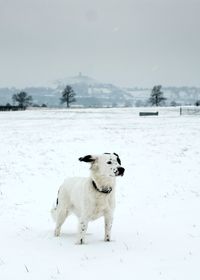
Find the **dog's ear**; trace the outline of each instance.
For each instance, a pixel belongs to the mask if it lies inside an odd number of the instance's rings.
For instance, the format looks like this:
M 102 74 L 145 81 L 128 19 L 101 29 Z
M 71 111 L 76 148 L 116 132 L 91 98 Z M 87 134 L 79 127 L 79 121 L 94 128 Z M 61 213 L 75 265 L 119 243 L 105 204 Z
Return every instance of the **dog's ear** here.
M 113 153 L 116 157 L 117 155 L 117 161 L 121 166 L 121 161 L 118 154 L 117 153 Z
M 79 161 L 88 162 L 94 162 L 96 158 L 94 156 L 90 155 L 85 155 L 87 156 L 81 157 L 80 156 Z

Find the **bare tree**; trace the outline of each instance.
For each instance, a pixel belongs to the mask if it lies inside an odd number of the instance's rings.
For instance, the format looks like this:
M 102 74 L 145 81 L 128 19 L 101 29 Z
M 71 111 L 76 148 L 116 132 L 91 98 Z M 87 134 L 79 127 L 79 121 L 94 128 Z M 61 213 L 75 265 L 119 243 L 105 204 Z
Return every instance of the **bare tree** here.
M 158 106 L 162 104 L 166 99 L 163 95 L 163 92 L 161 90 L 162 86 L 160 85 L 156 85 L 158 86 L 154 86 L 152 90 L 151 95 L 149 99 L 150 104 L 153 106 L 156 105 L 154 106 Z
M 62 97 L 60 99 L 62 104 L 65 103 L 66 103 L 68 109 L 70 106 L 70 104 L 76 101 L 75 96 L 76 95 L 72 87 L 68 85 L 67 85 L 62 92 Z
M 19 107 L 27 108 L 30 104 L 31 106 L 32 100 L 32 96 L 28 96 L 28 94 L 26 92 L 22 91 L 18 93 L 13 95 L 12 97 L 13 103 L 17 102 Z

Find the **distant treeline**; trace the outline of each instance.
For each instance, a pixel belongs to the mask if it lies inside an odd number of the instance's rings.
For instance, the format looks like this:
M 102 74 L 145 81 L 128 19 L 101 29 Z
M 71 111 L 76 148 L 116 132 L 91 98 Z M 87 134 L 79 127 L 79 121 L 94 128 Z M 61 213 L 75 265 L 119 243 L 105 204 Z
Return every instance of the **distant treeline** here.
M 97 84 L 93 86 L 78 84 L 74 84 L 73 86 L 67 85 L 56 89 L 46 88 L 27 88 L 28 92 L 24 91 L 15 92 L 16 89 L 0 89 L 0 111 L 15 111 L 24 110 L 28 107 L 35 107 L 42 108 L 46 107 L 53 108 L 63 108 L 65 103 L 67 108 L 71 107 L 90 108 L 113 107 L 129 107 L 170 106 L 193 105 L 200 106 L 200 88 L 182 88 L 186 91 L 181 93 L 179 88 L 164 88 L 160 85 L 155 85 L 152 90 L 148 89 L 143 90 L 141 89 L 130 89 L 123 90 L 113 86 Z M 13 103 L 9 103 L 11 99 Z
M 0 111 L 17 111 L 21 110 L 21 111 L 26 109 L 26 107 L 22 106 L 15 106 L 8 104 L 7 105 L 3 105 L 5 106 L 0 105 Z

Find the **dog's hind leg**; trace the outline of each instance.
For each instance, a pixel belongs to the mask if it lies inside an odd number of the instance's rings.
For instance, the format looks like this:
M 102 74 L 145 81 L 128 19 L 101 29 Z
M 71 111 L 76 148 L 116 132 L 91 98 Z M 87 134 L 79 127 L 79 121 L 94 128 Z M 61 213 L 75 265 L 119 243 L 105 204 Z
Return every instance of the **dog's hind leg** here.
M 58 207 L 57 209 L 56 218 L 56 226 L 54 234 L 55 236 L 59 236 L 60 235 L 61 227 L 63 224 L 65 220 L 68 215 L 68 210 L 65 208 Z

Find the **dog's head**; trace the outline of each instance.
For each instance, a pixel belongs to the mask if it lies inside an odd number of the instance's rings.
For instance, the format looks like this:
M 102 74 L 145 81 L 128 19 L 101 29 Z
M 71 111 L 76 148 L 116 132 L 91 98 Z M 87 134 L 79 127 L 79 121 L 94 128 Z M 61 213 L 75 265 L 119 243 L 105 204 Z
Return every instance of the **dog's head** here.
M 125 169 L 121 166 L 121 161 L 117 153 L 104 153 L 104 154 L 96 156 L 97 155 L 87 155 L 78 159 L 81 161 L 91 163 L 91 170 L 98 172 L 100 175 L 105 176 L 112 177 L 119 176 L 123 176 L 124 174 Z

